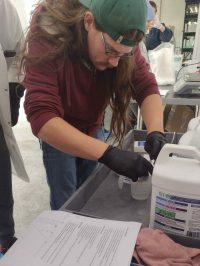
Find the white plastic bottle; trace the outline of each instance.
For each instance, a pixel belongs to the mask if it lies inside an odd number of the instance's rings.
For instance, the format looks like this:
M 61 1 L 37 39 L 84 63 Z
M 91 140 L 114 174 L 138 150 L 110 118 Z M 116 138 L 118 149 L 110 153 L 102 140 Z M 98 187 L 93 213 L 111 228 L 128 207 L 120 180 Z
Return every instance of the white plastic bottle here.
M 151 228 L 155 228 L 163 230 L 169 233 L 200 239 L 200 151 L 196 148 L 192 146 L 187 146 L 170 144 L 166 144 L 161 151 L 156 161 L 152 177 L 152 195 L 151 202 L 150 225 Z M 171 154 L 176 154 L 172 156 Z

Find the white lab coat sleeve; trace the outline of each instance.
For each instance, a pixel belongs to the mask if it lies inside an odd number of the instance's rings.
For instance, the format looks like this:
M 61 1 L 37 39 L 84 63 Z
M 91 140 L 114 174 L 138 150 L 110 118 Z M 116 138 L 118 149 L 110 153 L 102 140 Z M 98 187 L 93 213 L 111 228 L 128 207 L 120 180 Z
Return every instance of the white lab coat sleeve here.
M 21 154 L 19 148 L 12 130 L 11 123 L 10 106 L 9 93 L 8 74 L 7 63 L 8 63 L 5 59 L 3 51 L 8 50 L 14 50 L 18 51 L 19 47 L 21 43 L 22 30 L 19 18 L 16 10 L 11 3 L 7 0 L 0 0 L 0 17 L 1 21 L 0 26 L 0 77 L 1 75 L 0 82 L 0 124 L 2 125 L 6 142 L 10 155 L 12 163 L 15 169 L 17 175 L 25 181 L 29 181 L 29 178 L 25 168 Z M 16 76 L 16 71 L 14 75 Z
M 9 0 L 0 0 L 0 16 L 1 20 L 0 27 L 0 41 L 3 51 L 8 50 L 13 50 L 17 51 L 20 47 L 21 42 L 23 38 L 23 32 L 20 20 L 16 9 Z
M 23 45 L 24 41 L 24 36 L 19 16 L 16 9 L 13 5 L 9 0 L 0 0 L 0 16 L 1 20 L 0 27 L 0 41 L 3 51 L 8 50 L 14 50 L 16 53 L 16 57 L 12 58 L 6 58 L 7 65 L 8 69 L 8 77 L 9 81 L 16 82 L 18 82 L 17 63 L 17 58 Z M 21 79 L 22 81 L 22 76 Z
M 0 124 L 2 125 L 6 142 L 10 155 L 12 163 L 18 176 L 25 181 L 29 181 L 29 178 L 25 168 L 21 154 L 19 148 L 12 130 L 11 123 L 10 106 L 9 95 L 9 91 L 7 75 L 7 68 L 5 59 L 3 53 L 3 51 L 0 44 L 0 73 L 1 77 L 0 82 Z

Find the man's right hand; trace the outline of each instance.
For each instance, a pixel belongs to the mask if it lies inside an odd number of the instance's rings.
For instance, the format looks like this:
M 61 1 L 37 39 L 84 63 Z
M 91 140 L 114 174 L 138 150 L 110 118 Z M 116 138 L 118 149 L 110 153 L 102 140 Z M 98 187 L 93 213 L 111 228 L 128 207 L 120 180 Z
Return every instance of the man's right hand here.
M 117 173 L 121 175 L 125 176 L 129 178 L 134 182 L 138 180 L 138 178 L 143 176 L 147 176 L 153 172 L 153 167 L 151 163 L 139 154 L 129 151 L 124 151 L 112 146 L 109 146 L 104 153 L 98 160 L 100 162 L 104 164 L 111 169 Z

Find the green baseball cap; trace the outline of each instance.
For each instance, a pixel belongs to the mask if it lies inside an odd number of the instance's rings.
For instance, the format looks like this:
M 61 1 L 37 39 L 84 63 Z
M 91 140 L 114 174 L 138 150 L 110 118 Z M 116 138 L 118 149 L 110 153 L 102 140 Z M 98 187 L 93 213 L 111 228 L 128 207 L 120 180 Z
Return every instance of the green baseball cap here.
M 124 33 L 130 30 L 135 29 L 139 30 L 145 33 L 146 29 L 147 9 L 147 5 L 146 0 L 79 0 L 84 6 L 91 10 L 94 16 L 97 23 L 102 29 L 105 32 L 114 40 L 117 42 L 131 47 L 135 45 L 135 41 L 124 37 L 123 36 Z

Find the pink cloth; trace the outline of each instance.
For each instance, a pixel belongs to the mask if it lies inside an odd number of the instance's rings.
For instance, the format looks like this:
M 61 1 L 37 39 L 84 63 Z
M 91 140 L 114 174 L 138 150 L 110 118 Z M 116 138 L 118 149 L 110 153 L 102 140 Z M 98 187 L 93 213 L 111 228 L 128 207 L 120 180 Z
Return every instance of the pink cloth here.
M 163 232 L 159 230 L 149 229 L 150 228 L 145 228 L 140 230 L 136 244 L 136 248 L 134 254 L 134 256 L 138 262 L 146 266 L 200 266 L 200 249 L 190 248 L 182 246 L 176 243 L 171 239 Z

